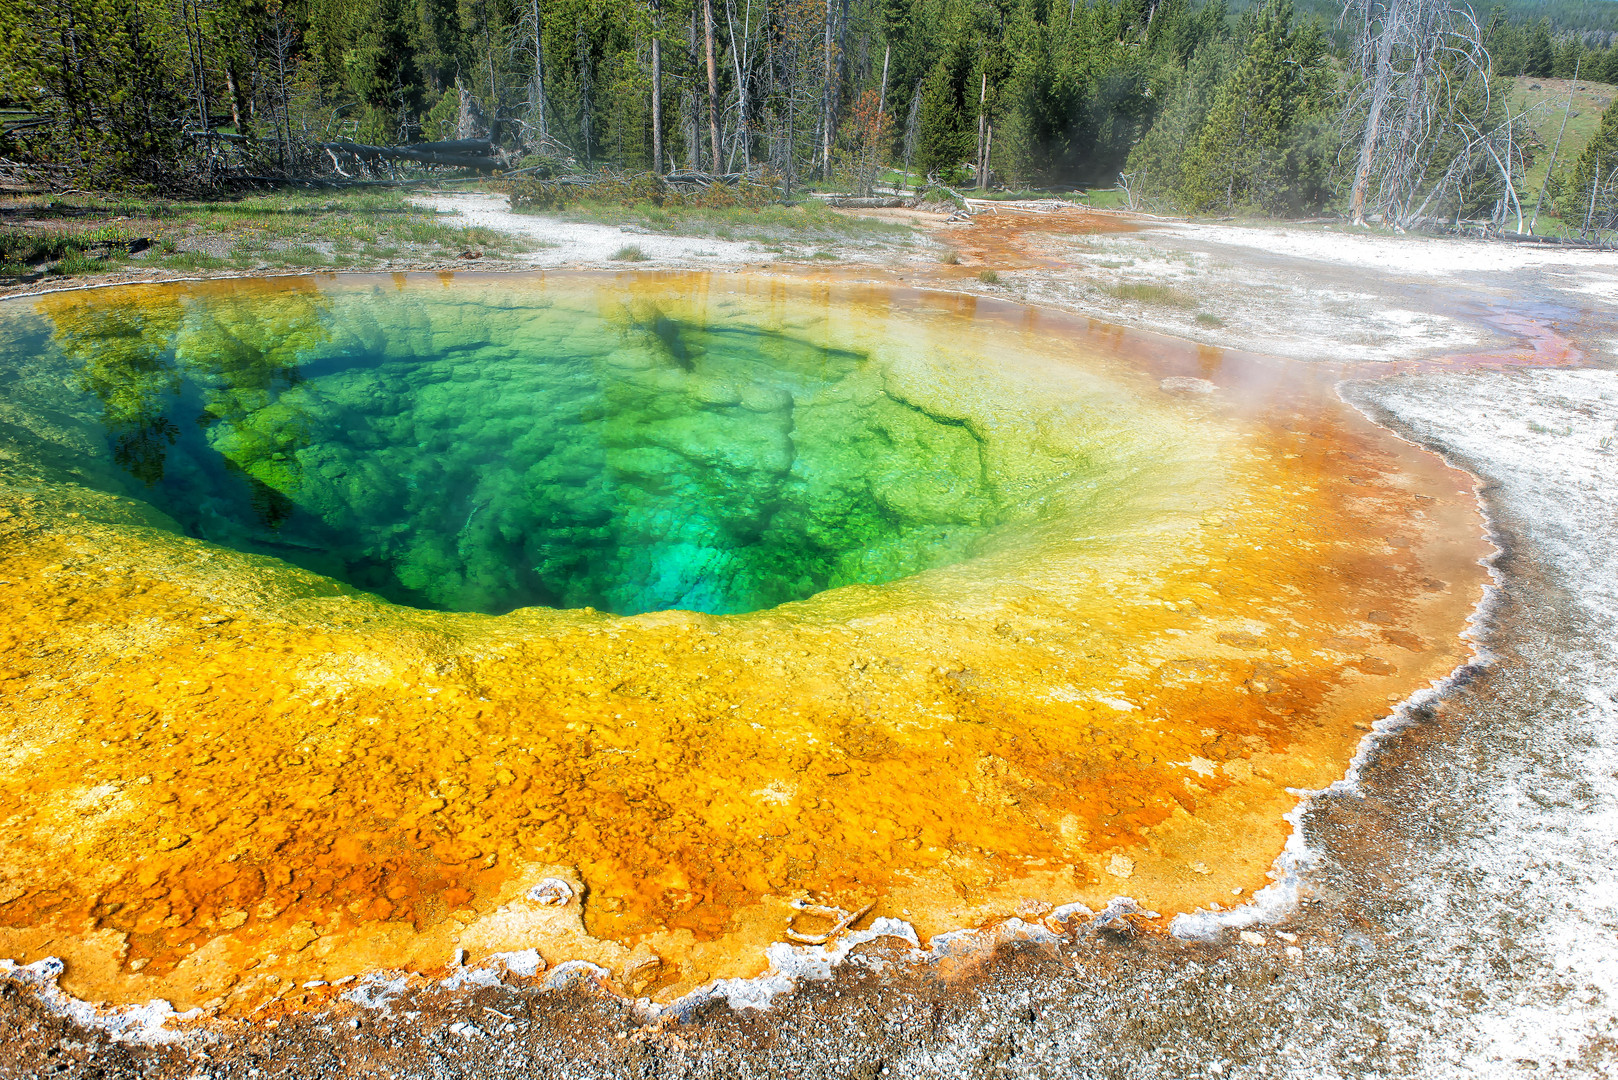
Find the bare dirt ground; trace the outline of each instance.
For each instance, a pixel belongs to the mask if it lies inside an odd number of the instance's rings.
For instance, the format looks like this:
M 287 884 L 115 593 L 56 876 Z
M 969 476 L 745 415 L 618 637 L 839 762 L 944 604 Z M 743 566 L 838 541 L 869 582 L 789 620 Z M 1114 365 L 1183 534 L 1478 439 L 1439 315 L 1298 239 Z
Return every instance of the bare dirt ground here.
M 839 968 L 755 988 L 721 988 L 770 1008 L 733 1008 L 721 994 L 658 1017 L 602 992 L 588 974 L 490 985 L 372 989 L 330 1013 L 192 1031 L 175 1041 L 85 1024 L 49 992 L 49 971 L 0 973 L 0 1077 L 484 1077 L 540 1074 L 573 1077 L 1596 1077 L 1618 1072 L 1618 372 L 1610 360 L 1618 332 L 1618 254 L 1413 238 L 1344 236 L 1337 230 L 1117 221 L 1090 233 L 1050 210 L 1027 227 L 1008 208 L 963 225 L 911 213 L 933 244 L 871 252 L 814 273 L 891 278 L 1064 307 L 1115 323 L 1343 367 L 1343 395 L 1381 422 L 1474 473 L 1495 533 L 1497 591 L 1474 628 L 1485 656 L 1432 698 L 1405 706 L 1368 747 L 1356 780 L 1310 800 L 1300 819 L 1298 902 L 1239 909 L 1202 941 L 1139 933 L 1122 909 L 1009 940 L 918 951 L 893 936 L 861 944 Z M 620 238 L 530 225 L 559 246 L 538 251 L 544 265 L 595 265 Z M 662 246 L 640 237 L 651 265 L 761 261 L 753 251 L 707 256 L 712 240 Z

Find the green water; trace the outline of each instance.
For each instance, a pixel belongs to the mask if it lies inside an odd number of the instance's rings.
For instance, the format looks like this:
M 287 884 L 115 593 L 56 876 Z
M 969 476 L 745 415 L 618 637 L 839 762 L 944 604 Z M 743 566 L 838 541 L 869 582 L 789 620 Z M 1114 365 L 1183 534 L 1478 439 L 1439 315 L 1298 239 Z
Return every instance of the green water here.
M 0 375 L 20 398 L 56 395 L 49 408 L 128 493 L 155 504 L 197 538 L 285 559 L 410 606 L 499 613 L 523 606 L 592 607 L 620 615 L 674 608 L 721 614 L 757 610 L 850 583 L 881 583 L 972 557 L 1000 523 L 1024 510 L 1038 492 L 998 474 L 982 433 L 967 420 L 928 409 L 894 391 L 885 365 L 855 348 L 786 326 L 693 315 L 689 305 L 441 286 L 322 289 L 289 285 L 93 294 L 42 304 L 26 318 L 12 308 L 0 338 Z

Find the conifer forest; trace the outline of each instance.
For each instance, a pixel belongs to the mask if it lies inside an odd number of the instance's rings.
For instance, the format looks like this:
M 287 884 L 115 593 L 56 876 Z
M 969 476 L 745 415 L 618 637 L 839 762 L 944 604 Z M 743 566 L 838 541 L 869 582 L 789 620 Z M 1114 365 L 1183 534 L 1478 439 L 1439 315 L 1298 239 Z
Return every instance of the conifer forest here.
M 575 173 L 749 175 L 790 189 L 818 184 L 867 193 L 882 184 L 1039 188 L 1119 185 L 1130 206 L 1192 213 L 1248 211 L 1296 218 L 1336 209 L 1403 227 L 1421 220 L 1488 218 L 1513 229 L 1534 212 L 1526 176 L 1551 148 L 1535 137 L 1507 91 L 1514 75 L 1618 81 L 1617 6 L 1601 3 L 1470 7 L 1459 0 L 1352 0 L 1299 7 L 1285 0 L 1234 7 L 1222 0 L 484 0 L 49 0 L 7 4 L 0 20 L 0 98 L 7 107 L 2 154 L 84 187 L 199 186 L 247 178 L 383 175 L 418 166 Z M 1591 217 L 1618 213 L 1611 170 L 1618 120 L 1609 120 L 1577 161 L 1562 161 L 1540 201 L 1589 202 Z

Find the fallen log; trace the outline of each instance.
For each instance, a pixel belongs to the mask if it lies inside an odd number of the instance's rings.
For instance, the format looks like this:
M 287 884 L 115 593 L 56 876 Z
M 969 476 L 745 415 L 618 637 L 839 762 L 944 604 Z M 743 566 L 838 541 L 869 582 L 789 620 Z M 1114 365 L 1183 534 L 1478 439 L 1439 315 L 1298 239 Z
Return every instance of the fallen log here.
M 710 174 L 693 171 L 678 171 L 661 175 L 661 179 L 666 183 L 674 184 L 689 183 L 708 185 L 716 183 L 735 184 L 747 178 L 747 173 Z
M 914 200 L 896 197 L 830 197 L 825 200 L 827 205 L 838 208 L 863 209 L 912 208 L 915 204 Z
M 396 147 L 386 147 L 354 143 L 345 139 L 314 144 L 322 150 L 347 154 L 363 161 L 406 161 L 451 167 L 469 168 L 484 172 L 493 172 L 502 164 L 494 157 L 492 144 L 476 140 L 464 140 L 447 145 L 458 146 L 473 144 L 487 149 L 488 153 L 466 152 L 459 150 L 445 151 L 433 148 L 442 144 L 427 143 Z
M 1493 238 L 1506 242 L 1598 250 L 1612 247 L 1611 243 L 1604 243 L 1599 240 L 1592 240 L 1573 237 L 1557 237 L 1520 233 L 1503 230 L 1495 234 Z
M 491 141 L 483 139 L 466 139 L 404 144 L 394 149 L 406 151 L 465 155 L 483 157 L 495 157 L 495 147 Z

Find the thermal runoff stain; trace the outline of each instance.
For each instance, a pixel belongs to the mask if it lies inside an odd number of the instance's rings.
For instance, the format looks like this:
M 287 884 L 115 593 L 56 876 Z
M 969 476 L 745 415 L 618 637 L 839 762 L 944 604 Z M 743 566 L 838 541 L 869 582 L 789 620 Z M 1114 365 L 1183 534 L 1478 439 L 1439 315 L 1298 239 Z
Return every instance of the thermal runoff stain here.
M 346 977 L 523 949 L 603 964 L 621 990 L 666 999 L 716 978 L 759 973 L 767 944 L 826 931 L 839 911 L 905 919 L 923 935 L 1125 894 L 1167 917 L 1259 885 L 1287 836 L 1290 793 L 1339 778 L 1369 722 L 1462 661 L 1486 551 L 1469 480 L 1340 404 L 1326 375 L 974 297 L 700 274 L 496 277 L 294 278 L 64 293 L 0 309 L 0 956 L 65 958 L 64 986 L 87 999 L 245 1010 L 315 1004 Z

